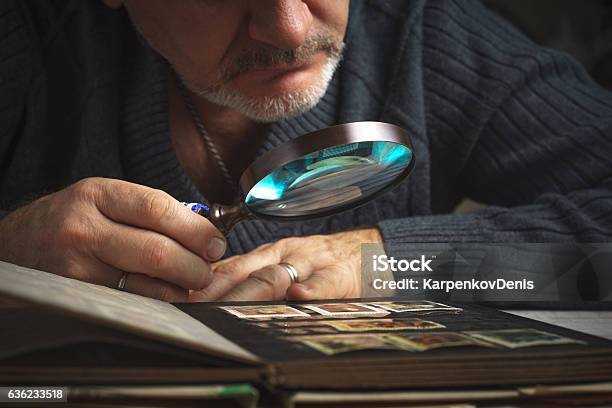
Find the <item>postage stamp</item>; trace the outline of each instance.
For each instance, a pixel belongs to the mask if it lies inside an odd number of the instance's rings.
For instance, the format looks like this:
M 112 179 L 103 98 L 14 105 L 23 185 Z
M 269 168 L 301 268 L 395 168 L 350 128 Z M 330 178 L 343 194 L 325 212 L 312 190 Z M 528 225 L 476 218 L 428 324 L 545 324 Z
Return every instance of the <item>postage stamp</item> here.
M 354 351 L 376 349 L 404 350 L 401 344 L 388 340 L 385 335 L 375 334 L 343 334 L 339 335 L 325 335 L 303 336 L 287 338 L 289 340 L 299 342 L 319 351 L 327 355 L 332 355 Z
M 389 311 L 398 313 L 405 312 L 434 311 L 460 311 L 463 309 L 431 301 L 407 301 L 405 302 L 397 301 L 395 302 L 374 302 L 369 304 Z
M 255 318 L 253 319 L 270 318 L 308 317 L 308 314 L 290 306 L 284 305 L 250 305 L 248 306 L 222 306 L 221 309 L 237 317 L 244 319 L 248 319 Z
M 491 347 L 489 345 L 470 337 L 459 333 L 449 332 L 441 333 L 404 333 L 390 334 L 386 335 L 388 339 L 410 349 L 417 351 L 425 351 L 442 348 L 453 347 L 480 346 L 478 347 Z
M 361 319 L 345 320 L 325 321 L 320 323 L 330 326 L 342 332 L 375 331 L 392 331 L 440 329 L 445 327 L 444 325 L 431 321 L 424 320 L 417 318 L 399 320 L 390 318 L 373 318 L 371 319 Z
M 468 335 L 474 338 L 506 347 L 512 349 L 539 346 L 575 344 L 586 344 L 585 342 L 555 334 L 531 328 L 526 328 L 522 329 L 513 329 L 474 331 L 464 332 Z
M 347 317 L 374 316 L 383 316 L 389 314 L 389 311 L 381 309 L 371 305 L 362 303 L 328 303 L 324 304 L 306 304 L 300 306 L 325 316 L 336 317 L 340 316 Z

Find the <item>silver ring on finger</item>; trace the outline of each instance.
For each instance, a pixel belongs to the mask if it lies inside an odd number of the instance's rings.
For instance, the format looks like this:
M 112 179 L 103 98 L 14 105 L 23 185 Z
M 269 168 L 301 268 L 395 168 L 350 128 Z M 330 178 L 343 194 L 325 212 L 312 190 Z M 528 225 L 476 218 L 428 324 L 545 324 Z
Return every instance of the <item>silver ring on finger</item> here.
M 288 274 L 290 278 L 291 282 L 291 284 L 298 282 L 299 282 L 299 278 L 297 270 L 292 264 L 286 263 L 279 263 L 278 265 L 282 267 Z
M 117 289 L 121 291 L 125 291 L 125 286 L 126 286 L 129 275 L 129 272 L 125 272 L 121 277 L 117 285 Z

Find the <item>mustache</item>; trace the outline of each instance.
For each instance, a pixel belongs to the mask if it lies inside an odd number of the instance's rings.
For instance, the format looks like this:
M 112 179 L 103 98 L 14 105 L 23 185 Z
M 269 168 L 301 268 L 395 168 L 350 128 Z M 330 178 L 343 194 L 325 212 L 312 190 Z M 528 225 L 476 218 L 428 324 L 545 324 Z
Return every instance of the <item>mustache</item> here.
M 308 38 L 298 48 L 285 50 L 268 46 L 264 46 L 244 51 L 239 55 L 227 66 L 222 71 L 220 78 L 222 82 L 228 82 L 244 72 L 256 69 L 262 69 L 283 64 L 301 64 L 306 63 L 312 59 L 318 52 L 323 51 L 330 57 L 335 58 L 341 57 L 344 44 L 329 34 L 319 34 Z

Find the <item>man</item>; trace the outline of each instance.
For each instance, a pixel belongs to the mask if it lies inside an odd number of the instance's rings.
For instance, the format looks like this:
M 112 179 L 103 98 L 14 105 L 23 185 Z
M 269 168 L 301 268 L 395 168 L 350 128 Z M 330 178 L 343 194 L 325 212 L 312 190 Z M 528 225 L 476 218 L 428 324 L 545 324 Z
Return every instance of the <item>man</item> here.
M 159 0 L 49 1 L 4 1 L 0 7 L 0 46 L 1 194 L 7 210 L 0 224 L 0 259 L 166 300 L 259 299 L 308 299 L 360 295 L 359 255 L 361 242 L 404 242 L 605 241 L 612 237 L 612 96 L 596 86 L 574 61 L 560 53 L 539 48 L 473 1 L 257 0 Z M 419 161 L 411 177 L 397 189 L 360 208 L 313 222 L 243 222 L 227 237 L 228 255 L 244 254 L 215 263 L 226 250 L 226 241 L 208 221 L 187 211 L 176 200 L 232 202 L 236 179 L 253 159 L 271 147 L 314 129 L 356 120 L 378 120 L 396 124 L 410 131 Z M 469 214 L 448 214 L 466 196 L 491 205 Z M 294 265 L 300 282 L 293 282 L 281 263 Z M 55 191 L 23 206 L 30 196 Z

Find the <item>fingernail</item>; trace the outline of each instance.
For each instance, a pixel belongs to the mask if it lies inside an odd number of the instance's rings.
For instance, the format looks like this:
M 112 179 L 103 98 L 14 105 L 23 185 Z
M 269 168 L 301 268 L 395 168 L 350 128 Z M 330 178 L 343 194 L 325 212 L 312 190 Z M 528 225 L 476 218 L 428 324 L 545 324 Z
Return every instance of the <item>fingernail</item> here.
M 224 239 L 217 237 L 213 237 L 210 241 L 208 246 L 207 255 L 210 260 L 216 260 L 222 257 L 226 250 L 226 243 Z

